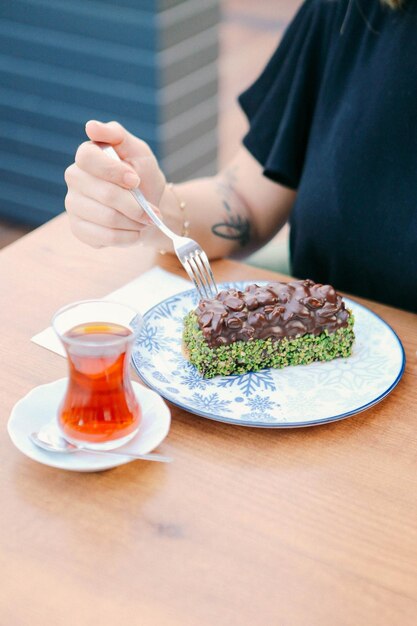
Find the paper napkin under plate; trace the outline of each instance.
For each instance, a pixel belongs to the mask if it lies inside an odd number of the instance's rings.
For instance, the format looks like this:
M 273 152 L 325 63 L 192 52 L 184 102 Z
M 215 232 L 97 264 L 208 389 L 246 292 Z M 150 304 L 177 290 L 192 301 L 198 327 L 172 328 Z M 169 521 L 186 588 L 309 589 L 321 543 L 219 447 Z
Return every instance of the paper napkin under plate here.
M 140 276 L 127 284 L 104 297 L 103 300 L 113 300 L 132 307 L 142 314 L 166 298 L 192 287 L 191 282 L 158 267 L 155 267 Z M 66 356 L 65 351 L 60 341 L 52 327 L 48 327 L 31 338 L 31 341 L 56 353 L 62 356 Z

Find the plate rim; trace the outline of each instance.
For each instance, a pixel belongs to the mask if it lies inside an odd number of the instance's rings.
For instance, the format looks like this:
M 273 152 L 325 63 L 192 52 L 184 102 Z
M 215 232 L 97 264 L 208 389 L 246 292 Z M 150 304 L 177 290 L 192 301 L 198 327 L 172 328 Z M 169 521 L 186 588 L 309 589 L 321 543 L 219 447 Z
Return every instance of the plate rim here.
M 395 330 L 378 314 L 349 296 L 342 296 L 346 305 L 350 302 L 369 313 L 381 322 L 390 330 L 398 344 L 401 356 L 401 364 L 395 380 L 381 394 L 364 405 L 347 412 L 313 421 L 291 422 L 258 422 L 246 420 L 238 421 L 219 415 L 209 414 L 199 409 L 191 410 L 185 405 L 181 403 L 172 395 L 156 387 L 155 382 L 151 381 L 141 372 L 135 360 L 135 348 L 139 342 L 139 336 L 132 349 L 131 362 L 136 373 L 145 384 L 172 404 L 196 416 L 203 417 L 210 420 L 235 426 L 241 426 L 247 428 L 283 429 L 298 428 L 303 428 L 322 425 L 343 420 L 367 410 L 380 402 L 389 395 L 401 380 L 406 366 L 406 356 L 403 344 Z M 195 293 L 195 288 L 190 288 L 167 297 L 147 310 L 143 315 L 143 325 L 145 325 L 154 310 L 164 303 L 174 298 L 186 297 Z M 251 284 L 255 281 L 225 281 L 218 284 L 219 288 L 231 285 L 246 285 Z M 274 281 L 260 280 L 255 282 L 259 284 L 267 284 Z
M 10 411 L 7 423 L 7 431 L 10 439 L 15 448 L 28 459 L 46 466 L 61 470 L 82 473 L 91 473 L 105 471 L 133 462 L 135 459 L 120 454 L 120 458 L 115 457 L 110 465 L 110 457 L 105 465 L 101 465 L 106 462 L 106 457 L 102 456 L 102 464 L 95 466 L 67 467 L 46 461 L 43 457 L 39 457 L 31 456 L 15 443 L 15 434 L 12 430 L 11 425 L 13 421 L 13 417 L 21 404 L 27 402 L 30 396 L 43 388 L 60 384 L 68 380 L 67 376 L 34 386 L 24 395 L 17 400 Z M 168 436 L 171 425 L 171 412 L 164 399 L 156 390 L 141 385 L 138 381 L 131 380 L 135 390 L 139 387 L 144 394 L 151 394 L 158 397 L 158 400 L 164 404 L 167 412 L 167 433 L 158 445 Z

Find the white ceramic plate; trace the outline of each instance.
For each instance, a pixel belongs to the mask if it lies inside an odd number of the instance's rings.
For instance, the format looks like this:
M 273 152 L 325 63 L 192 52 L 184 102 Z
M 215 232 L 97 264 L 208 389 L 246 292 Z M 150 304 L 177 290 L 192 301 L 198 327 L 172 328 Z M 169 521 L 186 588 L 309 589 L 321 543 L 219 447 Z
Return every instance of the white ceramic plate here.
M 256 373 L 209 379 L 203 379 L 194 367 L 185 360 L 181 353 L 183 317 L 198 304 L 196 290 L 190 290 L 169 298 L 149 310 L 144 317 L 144 325 L 133 351 L 132 358 L 137 372 L 144 382 L 172 403 L 190 412 L 210 419 L 242 426 L 284 428 L 316 425 L 343 419 L 366 409 L 385 398 L 399 382 L 405 366 L 404 350 L 398 337 L 389 325 L 367 308 L 345 297 L 346 306 L 355 314 L 355 340 L 352 357 L 304 366 L 288 367 L 280 370 L 266 369 Z M 219 288 L 234 287 L 242 289 L 247 283 L 226 283 Z
M 8 423 L 8 431 L 14 445 L 24 454 L 30 458 L 43 464 L 62 469 L 81 472 L 92 472 L 110 469 L 135 460 L 123 455 L 97 455 L 87 452 L 77 452 L 70 454 L 52 453 L 41 449 L 31 442 L 29 435 L 47 423 L 54 420 L 56 415 L 59 404 L 65 392 L 67 381 L 66 377 L 51 383 L 39 386 L 31 390 L 27 395 L 17 402 L 12 411 Z M 124 450 L 141 454 L 146 454 L 158 446 L 168 434 L 170 425 L 170 412 L 166 404 L 158 394 L 136 382 L 133 382 L 134 391 L 142 408 L 143 416 L 139 431 L 131 441 L 117 449 L 119 453 Z

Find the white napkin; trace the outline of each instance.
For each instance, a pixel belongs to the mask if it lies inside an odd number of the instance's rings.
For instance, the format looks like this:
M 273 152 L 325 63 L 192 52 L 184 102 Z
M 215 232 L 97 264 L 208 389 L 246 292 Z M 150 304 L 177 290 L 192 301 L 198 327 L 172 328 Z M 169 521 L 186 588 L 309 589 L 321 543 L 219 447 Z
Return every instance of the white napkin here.
M 127 284 L 104 297 L 103 300 L 113 300 L 128 305 L 132 307 L 142 314 L 161 301 L 192 286 L 191 282 L 164 270 L 156 266 Z M 51 326 L 32 337 L 31 341 L 56 353 L 62 356 L 66 356 L 65 351 L 59 339 Z

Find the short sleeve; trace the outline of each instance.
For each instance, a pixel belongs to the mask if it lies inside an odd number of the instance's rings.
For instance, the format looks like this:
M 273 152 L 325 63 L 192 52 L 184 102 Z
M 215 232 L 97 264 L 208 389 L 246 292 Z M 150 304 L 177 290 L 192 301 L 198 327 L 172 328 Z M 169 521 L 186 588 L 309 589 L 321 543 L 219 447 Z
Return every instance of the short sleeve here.
M 263 167 L 265 175 L 271 179 L 293 189 L 298 187 L 302 172 L 314 110 L 320 85 L 324 28 L 321 17 L 320 4 L 315 0 L 306 0 L 286 31 L 280 44 L 265 68 L 253 85 L 239 96 L 239 102 L 249 121 L 249 130 L 242 143 Z

